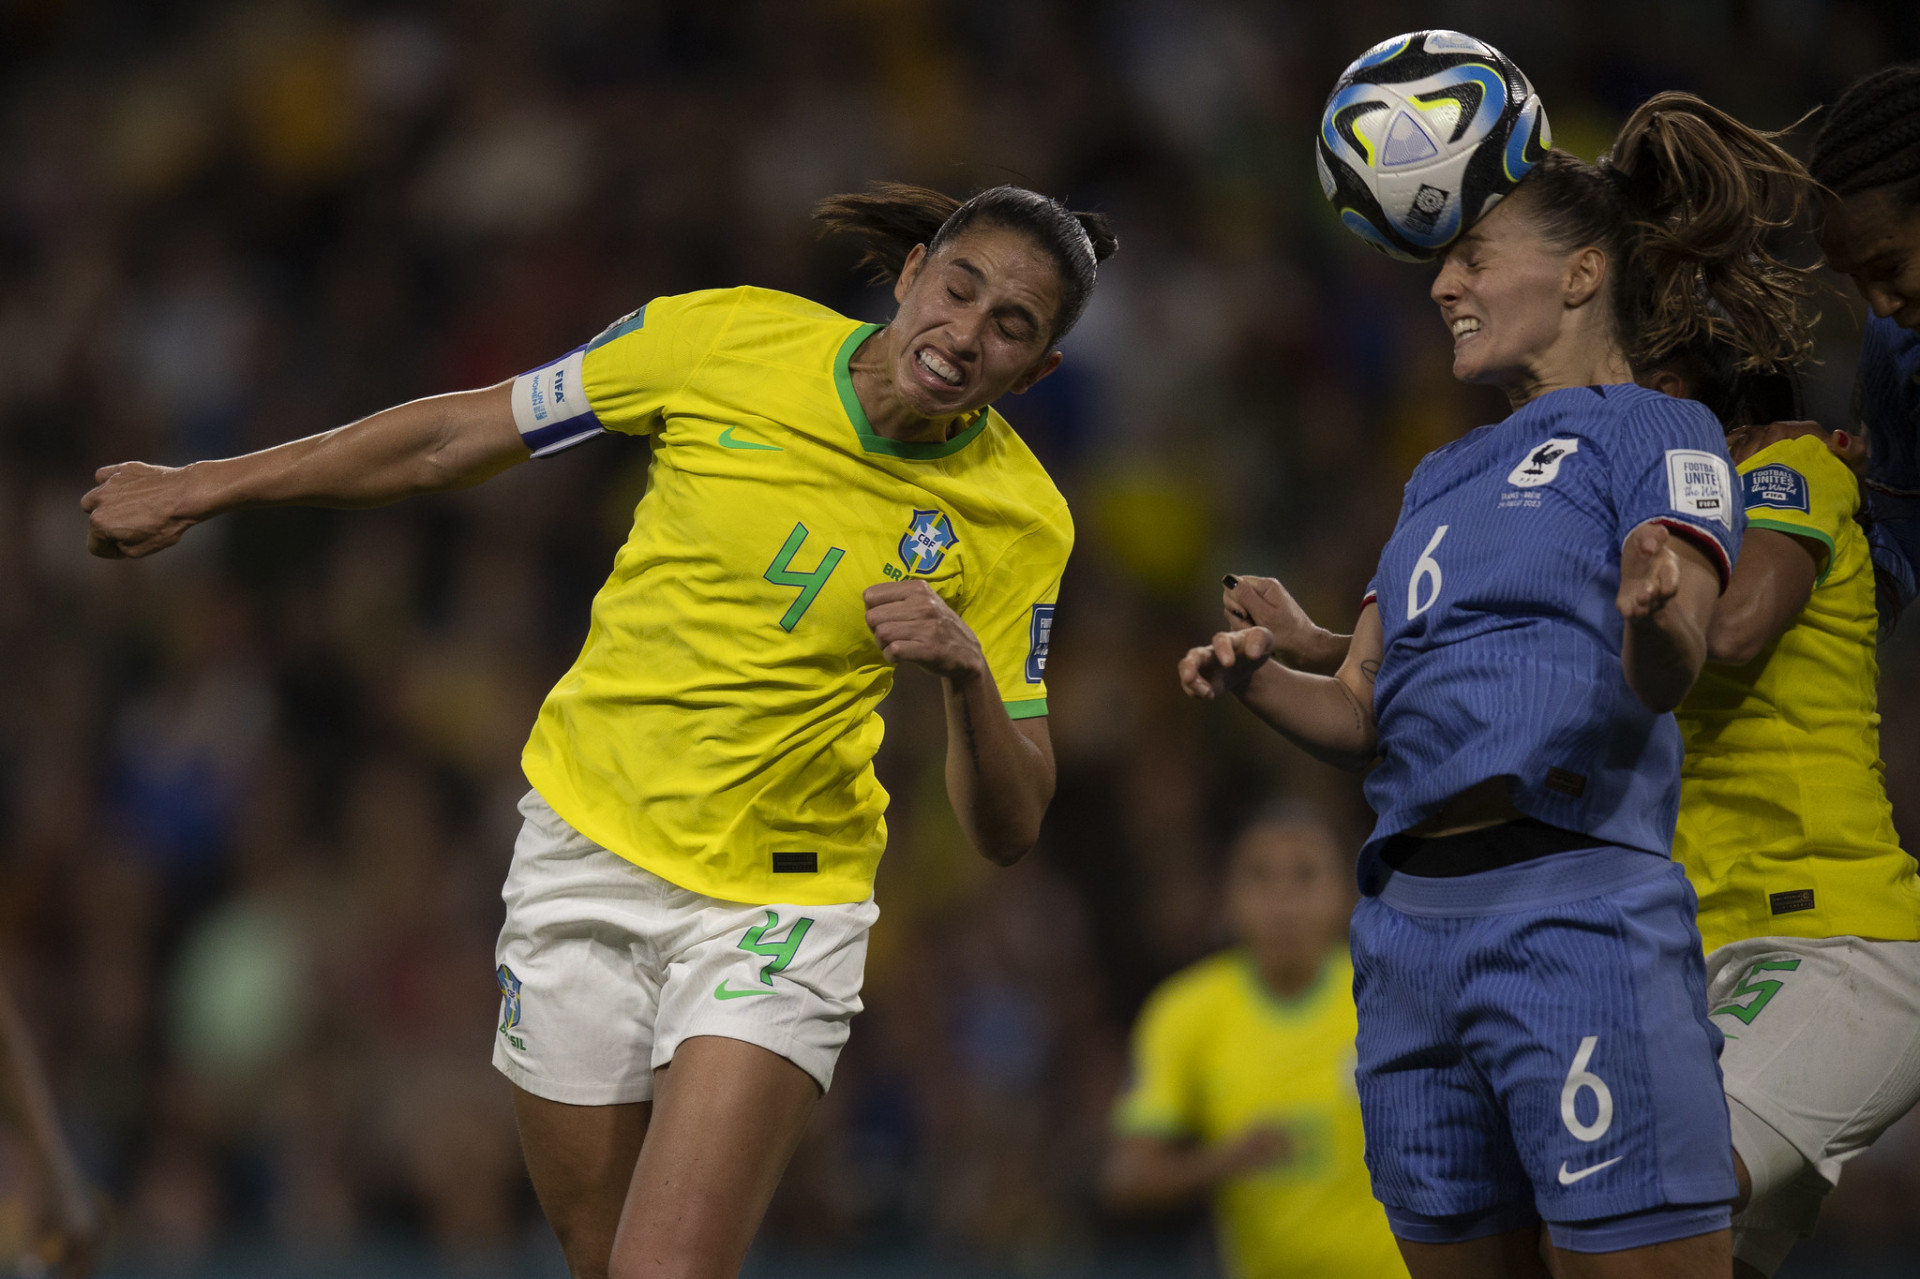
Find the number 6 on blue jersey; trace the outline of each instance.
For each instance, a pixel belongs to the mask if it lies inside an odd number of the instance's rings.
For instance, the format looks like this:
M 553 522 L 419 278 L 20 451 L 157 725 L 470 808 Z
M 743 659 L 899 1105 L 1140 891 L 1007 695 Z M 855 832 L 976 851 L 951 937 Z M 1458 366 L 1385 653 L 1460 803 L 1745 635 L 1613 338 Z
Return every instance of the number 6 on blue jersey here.
M 1443 577 L 1439 564 L 1431 557 L 1448 531 L 1450 525 L 1442 524 L 1437 529 L 1416 562 L 1408 583 L 1407 616 L 1409 620 L 1427 611 L 1437 600 L 1442 589 Z M 1431 579 L 1431 590 L 1421 599 L 1421 583 L 1423 579 Z

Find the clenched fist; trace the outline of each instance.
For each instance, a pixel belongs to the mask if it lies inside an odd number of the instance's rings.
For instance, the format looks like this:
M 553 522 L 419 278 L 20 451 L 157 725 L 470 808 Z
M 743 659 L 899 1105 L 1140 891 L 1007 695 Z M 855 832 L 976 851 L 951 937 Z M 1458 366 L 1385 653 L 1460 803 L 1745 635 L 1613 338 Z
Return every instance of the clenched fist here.
M 83 497 L 81 507 L 89 516 L 88 550 L 102 558 L 137 558 L 155 553 L 175 544 L 198 519 L 183 514 L 191 467 L 171 468 L 136 462 L 129 462 L 103 467 L 95 473 L 96 486 Z

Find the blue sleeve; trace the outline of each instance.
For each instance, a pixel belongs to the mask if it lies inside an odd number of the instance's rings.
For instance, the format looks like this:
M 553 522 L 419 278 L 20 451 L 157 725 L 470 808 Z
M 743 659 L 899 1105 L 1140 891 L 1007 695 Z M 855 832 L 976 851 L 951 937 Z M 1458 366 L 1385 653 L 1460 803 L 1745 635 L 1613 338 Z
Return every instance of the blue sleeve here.
M 1610 464 L 1618 545 L 1638 525 L 1655 520 L 1696 542 L 1716 562 L 1724 590 L 1738 552 L 1745 517 L 1722 427 L 1712 413 L 1698 402 L 1652 394 L 1631 407 L 1612 437 Z
M 1870 442 L 1869 481 L 1910 498 L 1920 491 L 1920 390 L 1920 339 L 1886 318 L 1871 317 L 1864 332 L 1855 390 L 1854 415 L 1857 425 L 1864 428 Z

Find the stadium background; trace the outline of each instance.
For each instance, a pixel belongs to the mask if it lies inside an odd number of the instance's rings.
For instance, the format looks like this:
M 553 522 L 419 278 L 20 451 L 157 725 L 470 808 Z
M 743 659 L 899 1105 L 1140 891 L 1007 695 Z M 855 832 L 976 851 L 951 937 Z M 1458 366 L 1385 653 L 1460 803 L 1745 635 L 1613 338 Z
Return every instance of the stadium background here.
M 743 281 L 790 289 L 875 319 L 886 307 L 808 227 L 811 200 L 886 175 L 960 190 L 1012 179 L 1112 213 L 1123 243 L 1057 377 L 1005 406 L 1074 502 L 1080 533 L 1049 670 L 1061 782 L 1040 852 L 1002 873 L 968 854 L 943 798 L 938 689 L 907 676 L 889 703 L 882 773 L 895 795 L 865 1016 L 767 1223 L 758 1273 L 1209 1274 L 1198 1216 L 1143 1226 L 1104 1219 L 1091 1191 L 1130 1016 L 1150 984 L 1219 941 L 1214 878 L 1224 834 L 1258 798 L 1283 793 L 1321 804 L 1354 836 L 1364 821 L 1354 785 L 1286 750 L 1234 709 L 1184 703 L 1171 673 L 1177 652 L 1214 628 L 1221 571 L 1277 571 L 1326 622 L 1349 622 L 1414 460 L 1501 405 L 1452 381 L 1424 270 L 1388 264 L 1339 230 L 1313 180 L 1308 139 L 1338 68 L 1375 39 L 1416 26 L 1456 25 L 1496 42 L 1536 80 L 1562 145 L 1592 158 L 1633 103 L 1656 88 L 1693 88 L 1752 122 L 1780 126 L 1870 68 L 1920 51 L 1910 8 L 1812 0 L 1321 5 L 1159 0 L 375 4 L 10 0 L 0 10 L 0 969 L 47 1053 L 70 1131 L 112 1204 L 111 1274 L 560 1274 L 519 1162 L 505 1084 L 486 1064 L 496 1010 L 490 960 L 525 733 L 544 688 L 569 662 L 645 474 L 644 444 L 607 440 L 461 493 L 368 513 L 266 512 L 218 521 L 155 562 L 90 561 L 76 503 L 96 465 L 132 457 L 177 461 L 266 446 L 414 396 L 492 382 L 569 348 L 652 295 Z M 1919 1273 L 1920 1129 L 1911 1121 L 1853 1165 L 1799 1274 Z M 1910 627 L 1884 651 L 1888 778 L 1910 846 L 1920 838 L 1920 661 Z M 1827 421 L 1844 420 L 1859 306 L 1833 294 L 1814 398 Z M 19 1254 L 33 1188 L 19 1145 L 0 1138 L 0 1255 Z

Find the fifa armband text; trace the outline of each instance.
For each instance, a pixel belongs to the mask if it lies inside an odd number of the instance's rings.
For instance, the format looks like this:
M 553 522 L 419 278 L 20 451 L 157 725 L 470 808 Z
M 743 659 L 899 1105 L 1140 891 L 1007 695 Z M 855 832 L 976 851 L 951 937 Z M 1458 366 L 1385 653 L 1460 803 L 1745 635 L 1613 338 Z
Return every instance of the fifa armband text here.
M 603 432 L 603 427 L 589 404 L 583 385 L 583 364 L 586 347 L 580 347 L 555 361 L 520 375 L 513 382 L 511 393 L 512 412 L 521 437 L 536 458 L 558 453 Z

